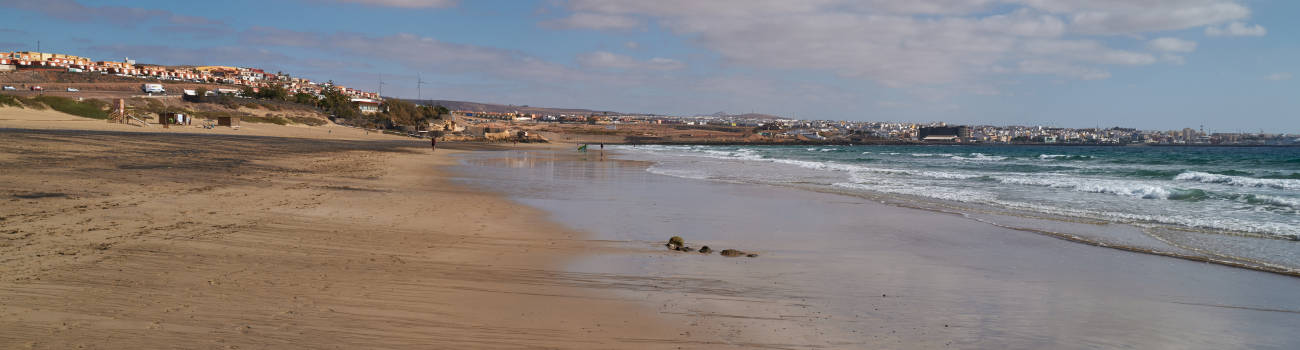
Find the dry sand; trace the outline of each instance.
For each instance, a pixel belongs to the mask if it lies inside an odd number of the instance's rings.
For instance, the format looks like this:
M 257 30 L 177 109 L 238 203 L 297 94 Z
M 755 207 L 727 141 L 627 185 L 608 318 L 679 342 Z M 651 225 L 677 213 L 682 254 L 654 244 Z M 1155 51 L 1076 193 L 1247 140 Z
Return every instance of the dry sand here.
M 549 222 L 542 213 L 494 194 L 468 190 L 452 183 L 440 167 L 454 162 L 443 148 L 432 155 L 422 142 L 363 133 L 359 130 L 253 125 L 241 129 L 191 130 L 192 134 L 129 126 L 69 116 L 54 112 L 0 108 L 0 302 L 0 348 L 67 349 L 71 348 L 132 349 L 167 348 L 240 349 L 325 348 L 667 348 L 694 347 L 723 348 L 792 347 L 777 343 L 746 343 L 744 330 L 694 324 L 691 316 L 658 317 L 647 302 L 604 290 L 659 290 L 681 284 L 673 281 L 613 274 L 573 273 L 562 269 L 567 258 L 593 249 L 612 254 L 629 247 L 584 239 L 584 235 Z M 251 137 L 270 134 L 292 137 Z

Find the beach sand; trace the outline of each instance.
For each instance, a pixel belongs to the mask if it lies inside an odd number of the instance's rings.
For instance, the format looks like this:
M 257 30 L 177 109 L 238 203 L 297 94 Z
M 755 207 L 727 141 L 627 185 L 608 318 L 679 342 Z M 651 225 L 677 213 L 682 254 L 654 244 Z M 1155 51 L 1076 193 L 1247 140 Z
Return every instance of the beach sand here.
M 39 111 L 0 108 L 0 348 L 400 349 L 419 348 L 771 348 L 926 348 L 1294 348 L 1300 341 L 1292 332 L 1300 325 L 1300 278 L 1090 246 L 980 223 L 960 216 L 886 205 L 855 197 L 770 186 L 681 179 L 648 173 L 646 163 L 623 161 L 599 151 L 575 152 L 567 145 L 443 144 L 433 153 L 423 141 L 344 128 L 248 125 L 238 130 L 142 128 Z M 671 235 L 683 235 L 691 245 L 756 251 L 759 258 L 736 258 L 667 251 L 661 244 Z
M 423 142 L 398 139 L 366 141 L 211 134 L 145 133 L 132 126 L 125 131 L 0 129 L 0 272 L 0 348 L 91 349 L 210 348 L 214 349 L 501 348 L 673 348 L 696 345 L 718 348 L 775 347 L 770 344 L 745 343 L 735 329 L 705 327 L 661 318 L 642 300 L 622 298 L 606 289 L 657 289 L 673 285 L 665 280 L 613 274 L 566 272 L 568 259 L 595 250 L 639 255 L 639 251 L 584 238 L 584 234 L 549 222 L 541 212 L 490 193 L 447 182 L 451 148 L 431 153 Z M 103 129 L 104 122 L 69 120 L 68 124 Z M 492 149 L 490 145 L 447 145 L 458 149 Z M 0 127 L 26 126 L 11 120 Z M 295 136 L 319 135 L 316 129 Z

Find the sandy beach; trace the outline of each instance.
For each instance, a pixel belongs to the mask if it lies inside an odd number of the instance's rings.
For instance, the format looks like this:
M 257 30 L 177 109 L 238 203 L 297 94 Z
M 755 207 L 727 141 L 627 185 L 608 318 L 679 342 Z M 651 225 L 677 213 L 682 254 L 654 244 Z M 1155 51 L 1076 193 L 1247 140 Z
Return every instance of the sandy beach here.
M 355 130 L 335 130 L 336 139 L 319 136 L 319 129 L 306 129 L 290 138 L 235 135 L 257 127 L 221 133 L 140 133 L 137 127 L 116 131 L 54 130 L 58 114 L 28 115 L 39 122 L 6 121 L 1 127 L 37 125 L 26 130 L 0 129 L 1 234 L 0 307 L 0 348 L 64 349 L 69 348 L 243 348 L 675 348 L 687 344 L 743 348 L 772 346 L 742 342 L 734 329 L 699 327 L 688 322 L 665 322 L 641 301 L 617 297 L 605 289 L 655 289 L 668 284 L 661 280 L 611 274 L 573 273 L 563 268 L 569 258 L 594 250 L 613 252 L 624 250 L 547 221 L 542 213 L 494 194 L 449 183 L 442 167 L 451 163 L 451 153 L 493 146 L 449 146 L 432 154 L 422 142 L 398 139 L 380 140 Z M 69 124 L 100 130 L 125 126 L 62 117 Z M 266 126 L 266 133 L 281 133 L 288 127 Z
M 772 348 L 911 348 L 1290 348 L 1299 343 L 1289 332 L 1300 324 L 1299 278 L 1090 246 L 976 222 L 959 216 L 887 205 L 855 197 L 758 185 L 681 179 L 646 172 L 647 162 L 620 160 L 614 152 L 575 152 L 567 145 L 443 144 L 433 153 L 423 141 L 344 128 L 248 125 L 241 129 L 141 128 L 41 111 L 0 108 L 0 348 L 404 349 L 419 348 Z M 749 250 L 759 256 L 734 258 L 665 250 L 662 241 L 671 235 L 683 235 L 691 245 Z

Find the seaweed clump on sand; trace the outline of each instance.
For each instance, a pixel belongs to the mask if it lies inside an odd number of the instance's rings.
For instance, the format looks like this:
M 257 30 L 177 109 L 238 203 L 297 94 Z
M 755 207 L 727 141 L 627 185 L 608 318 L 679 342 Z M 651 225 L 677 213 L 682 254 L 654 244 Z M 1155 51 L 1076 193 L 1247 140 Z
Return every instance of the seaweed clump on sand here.
M 697 252 L 694 248 L 687 246 L 683 238 L 679 236 L 672 236 L 665 245 L 670 250 L 685 252 Z M 759 254 L 732 249 L 724 249 L 718 253 L 723 256 L 730 257 L 746 256 L 747 257 L 757 257 Z M 707 246 L 702 246 L 698 251 L 699 253 L 706 254 L 711 254 L 714 250 Z
M 726 249 L 719 252 L 720 255 L 728 257 L 737 257 L 741 256 L 752 257 L 757 257 L 759 254 L 732 249 Z

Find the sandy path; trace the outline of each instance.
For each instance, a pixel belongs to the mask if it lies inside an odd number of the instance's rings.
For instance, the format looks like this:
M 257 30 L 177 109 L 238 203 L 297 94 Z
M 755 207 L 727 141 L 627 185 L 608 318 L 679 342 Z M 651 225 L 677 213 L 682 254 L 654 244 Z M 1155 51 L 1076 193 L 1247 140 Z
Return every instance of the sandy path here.
M 452 186 L 436 165 L 450 163 L 443 150 L 433 156 L 412 141 L 348 141 L 230 136 L 0 130 L 0 258 L 0 348 L 215 348 L 567 348 L 677 348 L 689 324 L 668 326 L 636 301 L 621 299 L 601 289 L 656 289 L 663 281 L 608 275 L 568 273 L 560 269 L 565 257 L 591 249 L 611 249 L 544 220 L 539 212 L 496 196 Z

